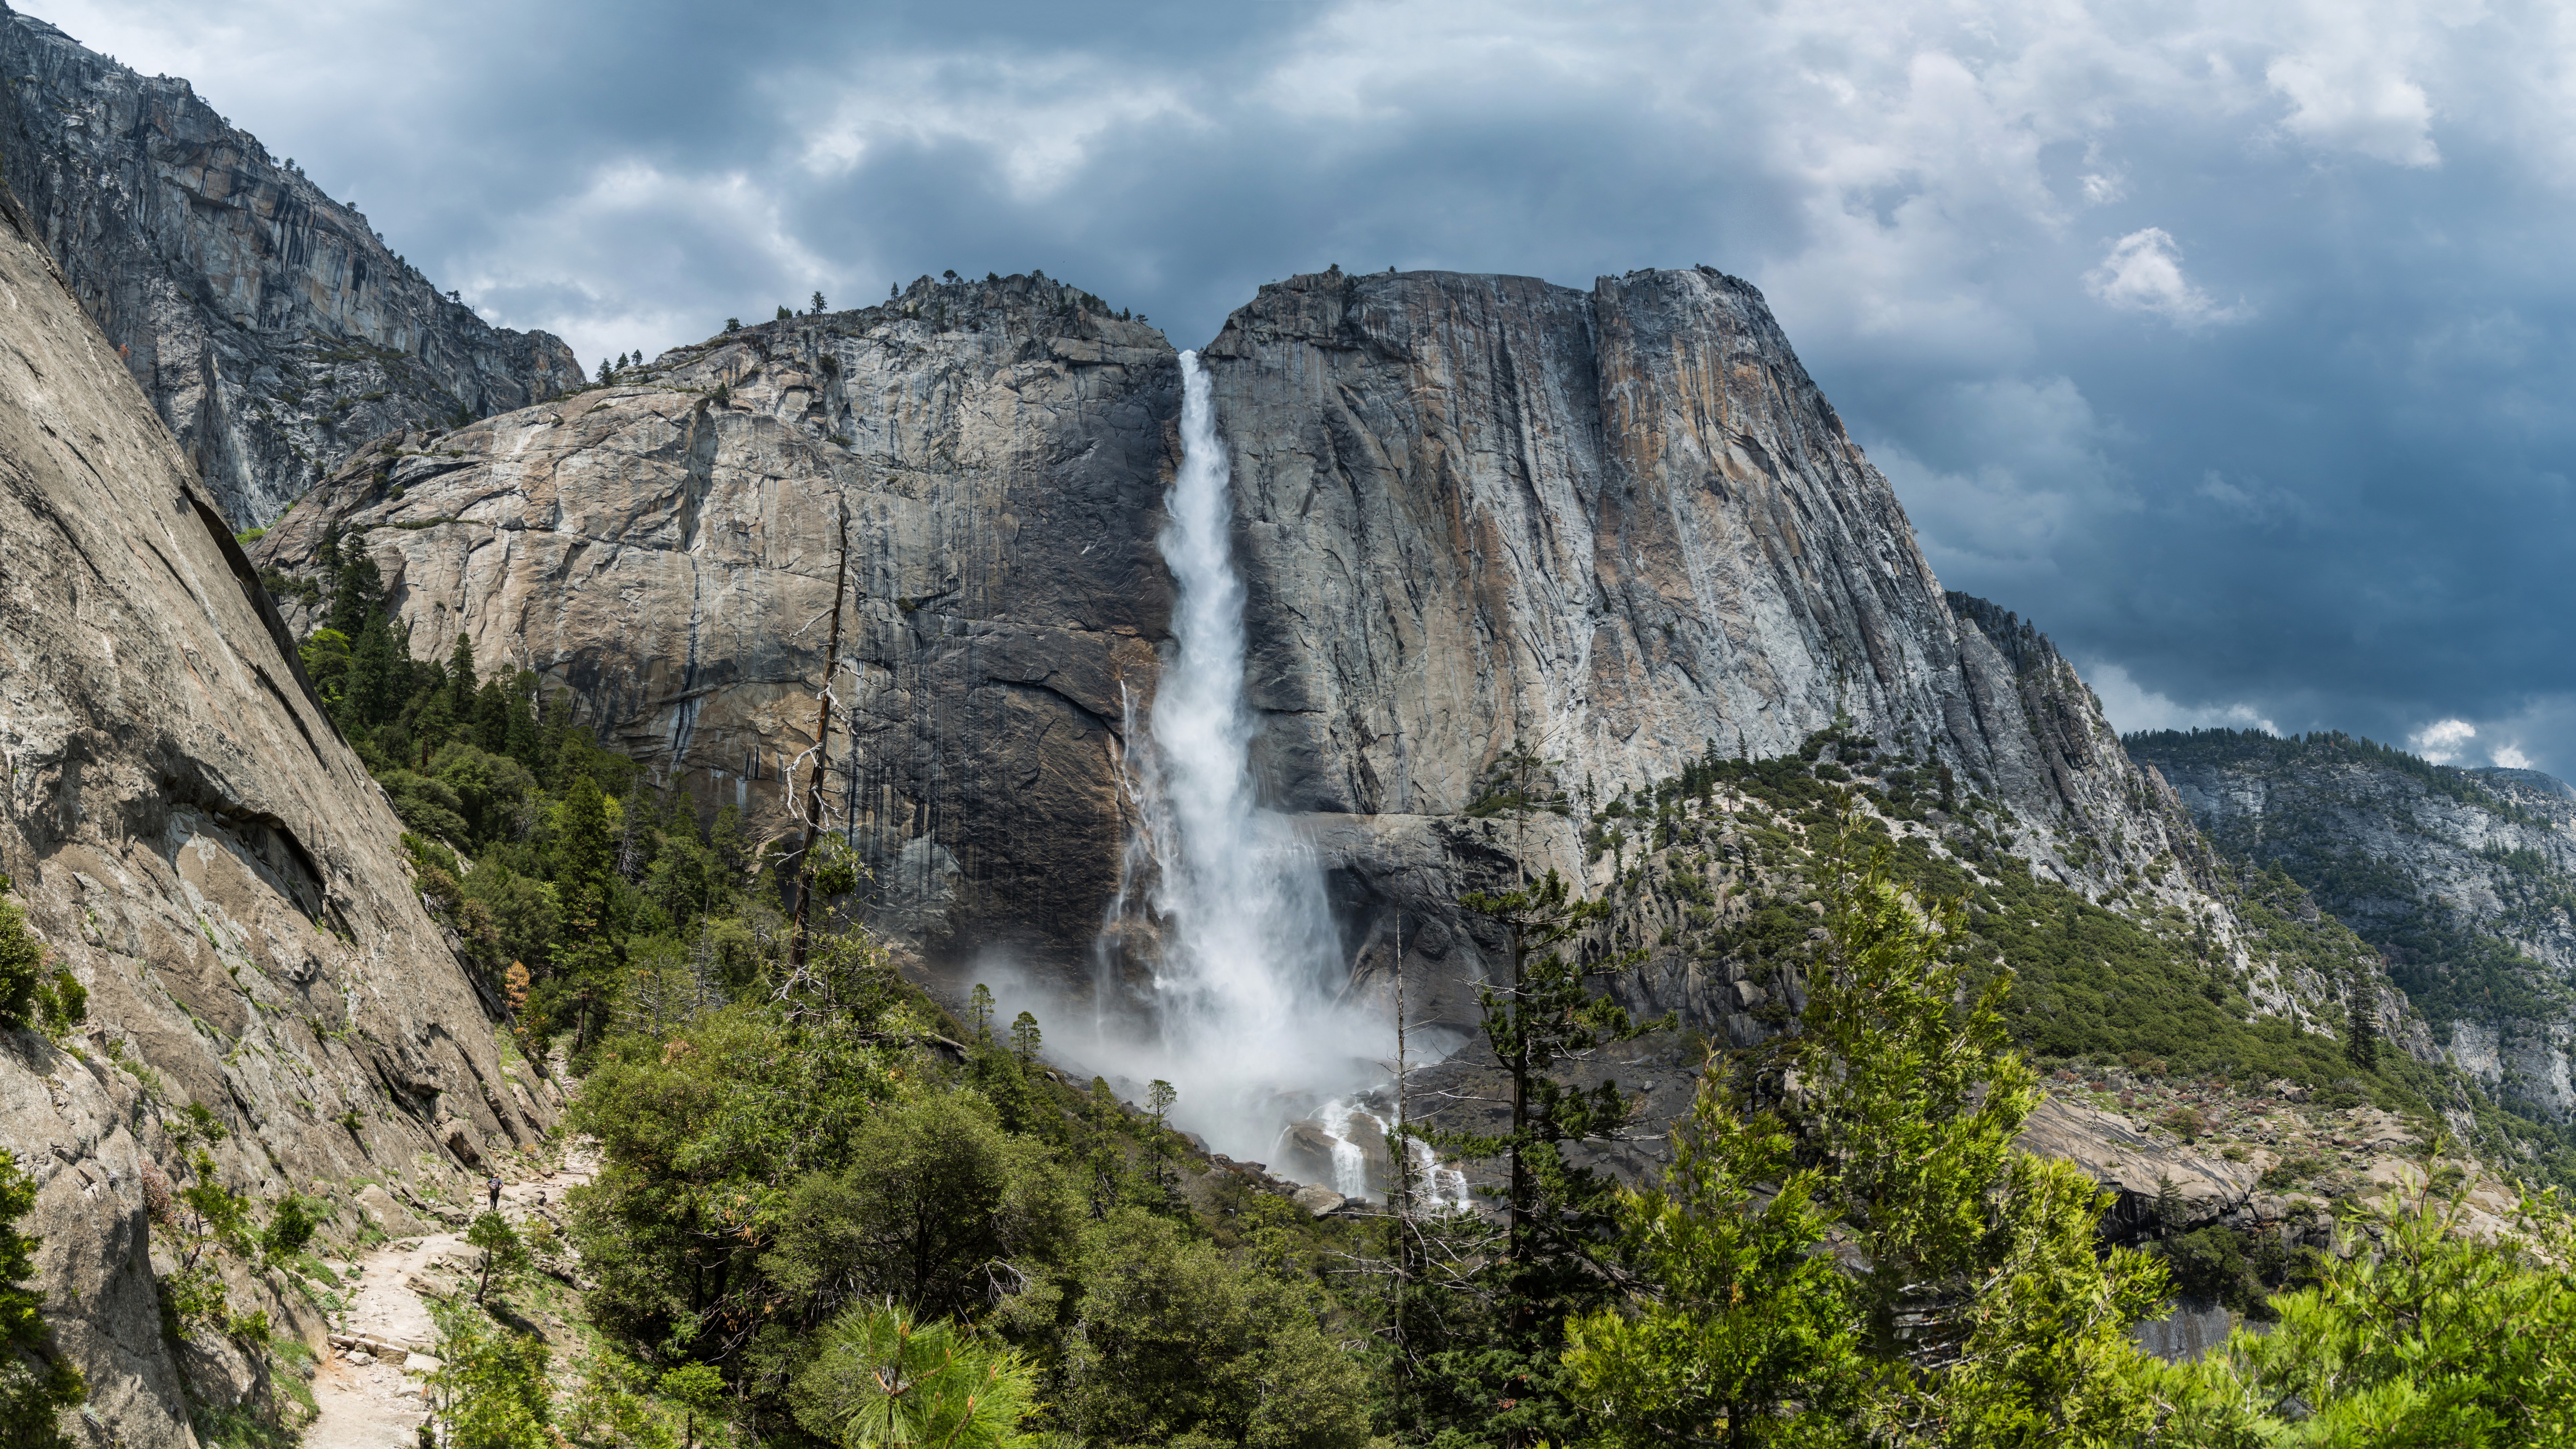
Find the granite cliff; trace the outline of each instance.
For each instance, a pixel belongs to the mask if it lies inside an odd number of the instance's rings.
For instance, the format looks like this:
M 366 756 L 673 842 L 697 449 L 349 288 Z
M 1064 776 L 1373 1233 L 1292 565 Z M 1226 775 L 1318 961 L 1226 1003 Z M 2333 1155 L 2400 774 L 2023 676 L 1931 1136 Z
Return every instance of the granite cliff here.
M 192 1415 L 258 1410 L 265 1370 L 219 1330 L 171 1330 L 156 1279 L 172 1270 L 170 1184 L 193 1184 L 187 1143 L 211 1149 L 213 1180 L 271 1206 L 291 1191 L 324 1204 L 323 1249 L 373 1228 L 403 1233 L 554 1122 L 561 1094 L 498 1045 L 490 1016 L 410 882 L 396 817 L 304 685 L 290 640 L 195 470 L 47 255 L 44 231 L 0 191 L 0 863 L 33 937 L 87 989 L 87 1024 L 49 1036 L 31 1028 L 0 1031 L 0 1142 L 42 1186 L 25 1229 L 42 1235 L 37 1282 L 56 1345 L 86 1373 L 99 1441 L 155 1449 L 196 1445 Z M 283 1268 L 257 1278 L 225 1256 L 234 1312 L 265 1311 L 279 1332 L 321 1346 L 322 1290 Z
M 495 329 L 401 258 L 355 209 L 337 202 L 217 113 L 183 78 L 145 77 L 83 47 L 53 26 L 0 4 L 0 170 L 34 220 L 39 237 L 178 443 L 212 503 L 237 529 L 266 524 L 364 441 L 393 429 L 517 409 L 581 382 L 582 368 L 562 342 L 548 334 Z
M 2207 855 L 2170 792 L 2129 761 L 2082 681 L 2040 634 L 2004 610 L 1940 589 L 1887 482 L 1859 452 L 1749 285 L 1701 268 L 1604 278 L 1589 292 L 1521 278 L 1323 272 L 1266 287 L 1205 351 L 1233 467 L 1235 534 L 1253 651 L 1246 687 L 1264 719 L 1255 772 L 1321 853 L 1358 972 L 1386 971 L 1398 922 L 1418 921 L 1406 965 L 1455 1019 L 1484 955 L 1446 902 L 1515 858 L 1592 876 L 1612 869 L 1584 846 L 1610 800 L 1708 755 L 1774 757 L 1839 724 L 1906 759 L 1940 809 L 1975 818 L 1979 841 L 2091 900 L 2193 914 L 2248 975 L 2249 1000 L 2305 1021 L 2336 987 L 2241 952 L 2235 922 L 2197 876 Z M 331 529 L 363 540 L 423 650 L 466 635 L 482 668 L 531 667 L 603 738 L 699 798 L 785 818 L 783 777 L 810 748 L 844 516 L 851 582 L 832 694 L 830 818 L 879 870 L 879 913 L 956 968 L 1002 949 L 1060 980 L 1089 985 L 1132 814 L 1122 754 L 1157 680 L 1172 588 L 1154 544 L 1177 454 L 1178 356 L 1160 334 L 1062 281 L 947 276 L 865 310 L 771 321 L 677 350 L 577 395 L 445 433 L 393 433 L 355 458 L 252 550 L 264 566 L 305 571 Z M 1504 837 L 1475 807 L 1496 764 L 1518 749 L 1540 756 L 1568 806 Z M 1716 1031 L 1745 1009 L 1716 979 L 1681 995 Z
M 2380 952 L 2448 1056 L 2500 1098 L 2562 1127 L 2576 1121 L 2576 1086 L 2568 1060 L 2576 1041 L 2576 811 L 2567 784 L 2534 771 L 2456 769 L 2335 733 L 2291 738 L 2222 730 L 2132 735 L 2127 748 L 2162 772 L 2220 848 L 2285 872 Z

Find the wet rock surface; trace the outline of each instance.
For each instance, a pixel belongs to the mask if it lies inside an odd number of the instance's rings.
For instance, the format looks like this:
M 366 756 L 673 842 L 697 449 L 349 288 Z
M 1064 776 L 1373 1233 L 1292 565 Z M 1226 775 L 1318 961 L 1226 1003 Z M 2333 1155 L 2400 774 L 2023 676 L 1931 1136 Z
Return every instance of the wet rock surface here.
M 489 1159 L 513 1158 L 554 1121 L 560 1098 L 550 1081 L 502 1055 L 475 991 L 411 887 L 391 809 L 304 688 L 281 624 L 265 607 L 248 563 L 113 348 L 75 303 L 24 213 L 0 200 L 0 519 L 0 864 L 51 962 L 87 987 L 88 1024 L 56 1041 L 27 1029 L 0 1033 L 0 1141 L 41 1184 L 27 1229 L 43 1237 L 37 1278 L 58 1343 L 89 1375 L 93 1409 L 123 1444 L 149 1449 L 193 1444 L 188 1399 L 230 1404 L 256 1380 L 250 1364 L 221 1344 L 174 1353 L 162 1332 L 146 1203 L 154 1181 L 186 1183 L 177 1114 L 201 1103 L 228 1135 L 211 1149 L 220 1180 L 267 1203 L 293 1190 L 330 1204 L 325 1243 L 357 1233 L 362 1185 L 384 1185 L 416 1202 L 456 1195 L 464 1176 L 443 1140 L 457 1130 Z M 313 1306 L 235 1274 L 236 1307 L 265 1309 L 287 1335 L 320 1337 Z
M 143 76 L 85 48 L 53 26 L 0 5 L 0 165 L 82 306 L 100 326 L 224 517 L 240 530 L 268 523 L 362 442 L 401 426 L 440 425 L 519 407 L 581 383 L 582 367 L 556 337 L 495 328 L 399 257 L 355 209 L 333 199 L 220 115 L 181 78 Z

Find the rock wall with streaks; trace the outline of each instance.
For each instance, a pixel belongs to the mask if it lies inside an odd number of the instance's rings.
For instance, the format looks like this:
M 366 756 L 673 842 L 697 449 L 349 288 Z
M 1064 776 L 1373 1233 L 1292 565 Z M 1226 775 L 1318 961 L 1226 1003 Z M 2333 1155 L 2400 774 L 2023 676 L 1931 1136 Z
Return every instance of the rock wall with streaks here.
M 0 868 L 53 970 L 68 970 L 88 991 L 88 1024 L 55 1040 L 30 1027 L 0 1031 L 0 1141 L 42 1185 L 26 1229 L 42 1235 L 37 1281 L 56 1342 L 87 1374 L 92 1412 L 116 1442 L 142 1449 L 193 1447 L 192 1404 L 230 1405 L 258 1375 L 219 1332 L 166 1339 L 155 1276 L 173 1267 L 147 1216 L 147 1178 L 190 1182 L 177 1124 L 199 1103 L 228 1134 L 211 1150 L 220 1180 L 269 1204 L 294 1191 L 326 1202 L 325 1242 L 347 1243 L 368 1218 L 397 1233 L 470 1192 L 470 1176 L 539 1139 L 561 1107 L 558 1088 L 506 1051 L 478 993 L 412 886 L 393 810 L 309 694 L 287 633 L 186 458 L 48 257 L 42 230 L 0 192 L 0 675 Z M 325 1324 L 309 1300 L 229 1266 L 233 1303 L 318 1346 Z

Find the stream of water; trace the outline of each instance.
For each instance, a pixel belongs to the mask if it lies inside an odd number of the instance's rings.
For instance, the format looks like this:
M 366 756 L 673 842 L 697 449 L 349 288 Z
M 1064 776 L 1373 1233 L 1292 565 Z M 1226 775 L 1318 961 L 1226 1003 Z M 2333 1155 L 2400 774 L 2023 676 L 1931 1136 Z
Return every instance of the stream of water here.
M 1312 1121 L 1323 1131 L 1345 1196 L 1365 1187 L 1365 1150 L 1345 1122 L 1319 1120 L 1367 1085 L 1386 1081 L 1393 1045 L 1393 1020 L 1378 1002 L 1351 999 L 1349 970 L 1317 860 L 1286 817 L 1262 805 L 1250 758 L 1259 720 L 1247 701 L 1246 591 L 1233 557 L 1230 477 L 1207 370 L 1195 352 L 1183 352 L 1182 465 L 1166 498 L 1167 523 L 1156 540 L 1176 586 L 1171 647 L 1143 720 L 1129 699 L 1121 773 L 1133 827 L 1121 864 L 1121 887 L 1102 929 L 1091 1041 L 1070 1053 L 1131 1096 L 1157 1076 L 1177 1089 L 1172 1122 L 1236 1159 L 1282 1163 L 1295 1155 L 1283 1136 L 1293 1124 Z M 1416 1143 L 1421 1169 L 1437 1197 L 1454 1177 Z M 1151 1022 L 1140 1035 L 1126 1005 L 1140 995 Z

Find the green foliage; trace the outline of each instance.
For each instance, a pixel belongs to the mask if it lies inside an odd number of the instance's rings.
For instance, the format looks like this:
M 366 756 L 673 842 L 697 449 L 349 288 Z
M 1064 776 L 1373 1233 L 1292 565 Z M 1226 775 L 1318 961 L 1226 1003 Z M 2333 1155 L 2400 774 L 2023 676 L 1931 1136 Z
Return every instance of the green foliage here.
M 487 1210 L 473 1218 L 466 1235 L 467 1244 L 481 1253 L 474 1302 L 484 1303 L 497 1277 L 505 1286 L 509 1279 L 532 1265 L 532 1255 L 516 1229 L 498 1212 Z
M 799 1321 L 819 1321 L 850 1299 L 893 1302 L 926 1315 L 968 1316 L 996 1308 L 1044 1279 L 1045 1270 L 1074 1256 L 1082 1203 L 1044 1145 L 1003 1133 L 990 1107 L 970 1093 L 946 1092 L 895 1103 L 870 1117 L 851 1138 L 845 1168 L 812 1174 L 796 1184 L 782 1206 L 776 1250 L 763 1263 L 763 1275 L 802 1300 Z
M 46 1034 L 57 1039 L 64 1038 L 87 1019 L 88 991 L 69 969 L 56 970 L 51 978 L 40 983 L 34 993 L 37 1021 Z
M 1750 1064 L 1738 1080 L 1710 1071 L 1675 1168 L 1660 1191 L 1625 1194 L 1624 1240 L 1644 1286 L 1623 1310 L 1598 1312 L 1574 1324 L 1570 1366 L 1617 1443 L 1722 1442 L 2121 1443 L 2147 1424 L 2136 1350 L 2125 1333 L 2163 1298 L 2164 1274 L 2149 1258 L 2122 1248 L 2097 1256 L 2097 1223 L 2110 1198 L 2068 1163 L 2039 1160 L 2012 1145 L 2037 1097 L 2034 1074 L 2007 1048 L 2001 979 L 1974 989 L 1963 956 L 1963 918 L 1955 906 L 1926 909 L 1889 879 L 1885 853 L 1856 870 L 1849 834 L 1835 856 L 1825 955 L 1798 1033 L 1768 1066 Z
M 923 1320 L 895 1305 L 859 1305 L 838 1317 L 825 1332 L 813 1362 L 798 1376 L 790 1395 L 797 1419 L 810 1433 L 850 1449 L 906 1449 L 910 1446 L 938 1446 L 942 1449 L 1000 1449 L 1021 1442 L 1019 1424 L 1034 1408 L 1034 1385 L 1027 1365 L 1013 1352 L 980 1344 L 952 1322 Z
M 1318 1328 L 1320 1297 L 1313 1289 L 1234 1264 L 1209 1243 L 1191 1241 L 1175 1223 L 1125 1208 L 1103 1220 L 1086 1261 L 1077 1328 L 1064 1350 L 1059 1411 L 1067 1426 L 1089 1443 L 1170 1444 L 1191 1433 L 1219 1443 L 1278 1449 L 1357 1449 L 1369 1439 L 1362 1373 Z
M 39 987 L 45 978 L 46 948 L 28 932 L 21 907 L 4 897 L 13 885 L 5 875 L 0 875 L 0 1027 L 22 1027 L 33 1021 Z
M 701 1416 L 712 1416 L 721 1408 L 726 1388 L 722 1375 L 712 1366 L 698 1363 L 686 1363 L 664 1372 L 656 1383 L 657 1390 L 662 1397 L 682 1406 L 685 1413 L 684 1444 L 694 1445 L 697 1419 Z
M 439 1393 L 448 1449 L 555 1449 L 551 1392 L 547 1377 L 549 1353 L 541 1338 L 496 1328 L 471 1311 L 439 1312 L 441 1334 L 436 1355 L 443 1366 L 428 1380 Z
M 18 1230 L 17 1224 L 33 1207 L 38 1189 L 10 1154 L 0 1153 L 0 1442 L 29 1449 L 68 1449 L 74 1441 L 62 1430 L 62 1412 L 83 1402 L 88 1392 L 82 1376 L 71 1363 L 56 1352 L 40 1313 L 44 1295 L 26 1284 L 35 1274 L 34 1256 L 40 1240 Z
M 2444 1196 L 2420 1176 L 2410 1188 L 2347 1210 L 2348 1254 L 2319 1259 L 2315 1286 L 2272 1299 L 2278 1321 L 2264 1334 L 2239 1327 L 2223 1347 L 2190 1364 L 2136 1366 L 2162 1417 L 2156 1443 L 2212 1449 L 2340 1445 L 2542 1446 L 2576 1441 L 2576 1288 L 2565 1268 L 2576 1248 L 2576 1227 L 2552 1196 L 2525 1200 L 2513 1234 L 2490 1240 L 2466 1230 L 2464 1186 Z
M 1626 1311 L 1605 1307 L 1568 1325 L 1568 1361 L 1606 1449 L 1648 1449 L 1695 1440 L 1750 1445 L 1815 1438 L 1812 1420 L 1849 1413 L 1856 1388 L 1862 1332 L 1843 1276 L 1832 1257 L 1814 1251 L 1833 1218 L 1817 1201 L 1821 1173 L 1796 1165 L 1796 1138 L 1778 1115 L 1719 1085 L 1723 1074 L 1712 1070 L 1658 1191 L 1625 1194 L 1623 1248 L 1628 1265 L 1653 1288 Z
M 722 1007 L 657 1041 L 623 1036 L 604 1045 L 572 1113 L 572 1126 L 599 1139 L 605 1163 L 594 1184 L 575 1193 L 573 1231 L 597 1284 L 588 1301 L 595 1321 L 638 1344 L 675 1343 L 697 1359 L 722 1362 L 746 1348 L 759 1323 L 773 1313 L 775 1288 L 759 1267 L 783 1225 L 796 1183 L 846 1165 L 875 1105 L 896 1095 L 896 1060 L 847 1017 L 792 1024 L 766 1004 Z

